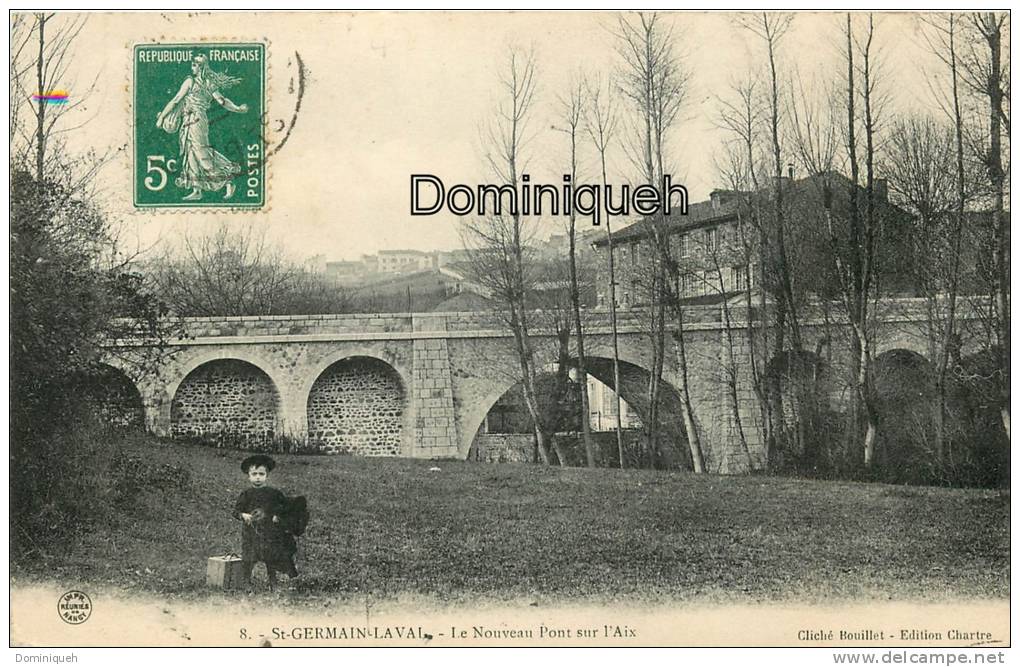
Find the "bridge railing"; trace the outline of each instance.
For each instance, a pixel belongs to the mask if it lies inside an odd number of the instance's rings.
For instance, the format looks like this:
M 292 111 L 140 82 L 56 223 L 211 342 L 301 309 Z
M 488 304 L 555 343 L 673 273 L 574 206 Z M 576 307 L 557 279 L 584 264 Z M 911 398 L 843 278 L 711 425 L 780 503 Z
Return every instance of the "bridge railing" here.
M 505 317 L 497 310 L 435 313 L 389 313 L 322 315 L 276 315 L 179 318 L 178 324 L 184 339 L 199 338 L 334 335 L 381 336 L 397 333 L 413 337 L 415 333 L 468 332 L 504 332 L 508 330 Z M 876 318 L 883 321 L 924 322 L 926 318 L 926 301 L 916 298 L 897 298 L 878 301 L 873 311 Z M 801 323 L 809 325 L 827 322 L 838 325 L 847 321 L 842 304 L 817 302 L 803 305 L 798 313 Z M 726 320 L 722 304 L 685 306 L 684 311 L 684 324 L 697 328 L 721 328 Z M 650 311 L 646 308 L 618 308 L 617 313 L 618 329 L 623 332 L 643 331 L 649 327 Z M 748 320 L 759 324 L 763 321 L 761 308 L 757 303 L 750 308 L 742 301 L 728 304 L 730 325 L 735 328 L 745 326 Z M 605 307 L 584 310 L 582 316 L 585 328 L 594 331 L 609 331 L 610 313 Z M 534 310 L 531 314 L 532 329 L 536 335 L 544 334 L 552 314 Z M 976 317 L 975 309 L 965 300 L 959 304 L 960 318 Z M 122 326 L 122 330 L 129 331 L 131 326 Z

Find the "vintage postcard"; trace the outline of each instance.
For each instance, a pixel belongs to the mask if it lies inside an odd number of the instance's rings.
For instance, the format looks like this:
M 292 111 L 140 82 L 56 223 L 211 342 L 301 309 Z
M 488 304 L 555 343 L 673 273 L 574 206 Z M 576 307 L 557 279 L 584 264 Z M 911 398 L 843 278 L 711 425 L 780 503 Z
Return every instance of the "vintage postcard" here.
M 950 648 L 960 662 L 1003 662 L 1010 646 L 1010 12 L 788 11 L 11 12 L 10 642 L 20 661 L 43 661 L 53 647 L 777 647 L 825 650 L 824 661 L 930 662 Z
M 191 44 L 147 44 L 134 47 L 133 113 L 135 175 L 133 183 L 136 207 L 260 207 L 265 203 L 263 126 L 265 115 L 266 44 L 196 42 Z M 228 90 L 237 99 L 251 100 L 237 104 L 226 96 Z

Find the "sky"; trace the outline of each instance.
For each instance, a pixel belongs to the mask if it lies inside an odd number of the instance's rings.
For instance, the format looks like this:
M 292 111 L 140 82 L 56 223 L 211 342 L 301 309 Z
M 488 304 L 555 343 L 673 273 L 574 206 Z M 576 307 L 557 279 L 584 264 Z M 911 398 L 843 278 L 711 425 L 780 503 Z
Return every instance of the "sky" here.
M 569 159 L 567 137 L 551 128 L 562 123 L 558 101 L 578 74 L 611 76 L 619 65 L 612 29 L 617 15 L 599 12 L 384 12 L 349 13 L 97 13 L 90 16 L 75 44 L 75 61 L 67 87 L 74 100 L 78 82 L 96 83 L 83 106 L 69 113 L 62 122 L 85 125 L 69 134 L 68 150 L 109 152 L 113 157 L 98 176 L 103 206 L 120 225 L 125 248 L 146 251 L 179 242 L 184 234 L 201 235 L 221 224 L 253 230 L 297 260 L 317 255 L 327 260 L 351 259 L 386 248 L 449 249 L 460 247 L 459 219 L 449 213 L 417 218 L 409 215 L 410 174 L 435 173 L 446 184 L 492 182 L 484 167 L 481 129 L 493 113 L 498 81 L 510 45 L 533 49 L 538 67 L 538 89 L 530 127 L 534 137 L 529 145 L 532 182 L 559 183 Z M 266 41 L 269 50 L 268 137 L 276 143 L 289 128 L 288 141 L 268 160 L 269 206 L 258 212 L 135 212 L 131 202 L 131 56 L 134 43 L 195 41 Z M 732 13 L 681 13 L 667 15 L 692 78 L 683 117 L 670 138 L 676 166 L 674 182 L 685 183 L 694 202 L 723 184 L 714 164 L 726 135 L 716 125 L 720 97 L 734 80 L 765 63 L 760 39 L 736 25 Z M 877 41 L 892 109 L 935 110 L 922 72 L 937 67 L 919 35 L 916 14 L 878 14 Z M 837 77 L 844 67 L 840 50 L 842 14 L 798 13 L 779 50 L 782 72 L 798 71 L 805 79 Z M 618 144 L 611 148 L 610 183 L 624 183 L 633 171 Z M 582 182 L 598 182 L 594 153 L 587 141 L 581 145 Z M 295 85 L 298 57 L 307 75 L 298 113 Z M 565 221 L 553 218 L 543 227 L 554 232 Z

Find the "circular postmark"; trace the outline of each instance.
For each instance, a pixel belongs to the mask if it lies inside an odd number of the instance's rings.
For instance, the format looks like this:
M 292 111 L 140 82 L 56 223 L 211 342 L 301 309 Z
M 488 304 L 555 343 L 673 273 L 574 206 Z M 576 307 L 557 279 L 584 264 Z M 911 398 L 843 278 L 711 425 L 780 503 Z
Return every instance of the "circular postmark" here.
M 83 623 L 88 620 L 92 612 L 92 602 L 90 598 L 86 593 L 76 590 L 72 590 L 63 594 L 58 601 L 57 608 L 59 616 L 67 623 L 75 625 Z

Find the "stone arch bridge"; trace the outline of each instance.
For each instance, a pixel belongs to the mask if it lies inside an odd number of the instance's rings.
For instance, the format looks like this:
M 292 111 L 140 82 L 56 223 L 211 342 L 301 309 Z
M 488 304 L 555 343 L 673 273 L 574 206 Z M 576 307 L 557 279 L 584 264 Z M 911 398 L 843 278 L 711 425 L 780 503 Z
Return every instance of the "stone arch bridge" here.
M 465 458 L 490 408 L 520 377 L 512 338 L 495 313 L 452 313 L 371 314 L 189 318 L 183 322 L 187 334 L 171 342 L 171 352 L 157 373 L 136 376 L 132 359 L 151 345 L 142 340 L 121 340 L 110 345 L 109 365 L 120 370 L 135 389 L 146 427 L 157 435 L 181 437 L 215 434 L 224 439 L 237 438 L 240 443 L 284 437 L 306 445 L 361 454 L 432 458 Z M 747 468 L 747 457 L 742 454 L 727 390 L 729 346 L 734 350 L 741 424 L 749 446 L 752 467 L 765 463 L 747 360 L 751 352 L 745 311 L 731 307 L 729 330 L 724 325 L 720 306 L 688 307 L 685 328 L 691 395 L 712 471 L 736 472 Z M 640 409 L 652 360 L 644 310 L 623 310 L 618 313 L 621 397 Z M 923 303 L 907 300 L 888 305 L 880 317 L 875 354 L 901 349 L 927 357 L 927 338 L 920 323 Z M 589 373 L 613 387 L 609 312 L 599 310 L 584 313 Z M 848 328 L 818 313 L 803 320 L 805 346 L 847 363 Z M 541 368 L 556 360 L 556 340 L 537 312 L 533 316 L 537 360 Z M 663 415 L 677 414 L 679 375 L 669 342 L 663 376 L 666 388 Z M 671 437 L 683 438 L 678 426 Z

